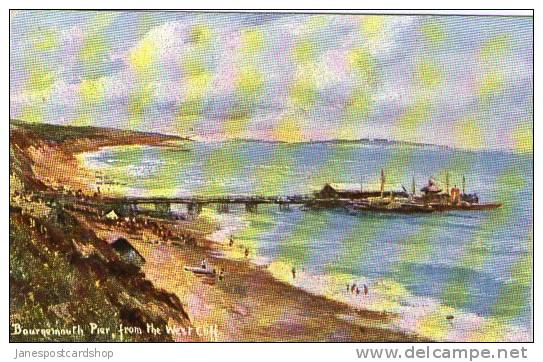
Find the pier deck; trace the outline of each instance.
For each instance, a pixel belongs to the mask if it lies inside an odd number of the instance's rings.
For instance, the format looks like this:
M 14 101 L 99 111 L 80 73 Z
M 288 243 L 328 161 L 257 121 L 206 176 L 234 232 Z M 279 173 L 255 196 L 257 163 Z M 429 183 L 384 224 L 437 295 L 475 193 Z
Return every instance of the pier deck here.
M 257 212 L 258 205 L 278 205 L 281 210 L 288 210 L 291 205 L 296 205 L 311 208 L 344 208 L 355 211 L 360 211 L 396 213 L 429 213 L 440 211 L 460 210 L 464 211 L 477 210 L 488 210 L 500 207 L 501 203 L 464 203 L 456 205 L 448 203 L 441 204 L 416 202 L 406 200 L 402 201 L 390 200 L 383 198 L 354 199 L 348 198 L 320 198 L 316 195 L 312 194 L 265 196 L 259 195 L 239 195 L 205 196 L 163 197 L 146 197 L 142 196 L 110 197 L 103 196 L 89 197 L 61 194 L 48 194 L 49 201 L 58 201 L 64 204 L 85 204 L 100 208 L 112 208 L 132 212 L 138 212 L 139 206 L 152 205 L 157 212 L 167 213 L 171 212 L 171 205 L 185 205 L 189 214 L 197 214 L 201 212 L 203 206 L 217 205 L 219 212 L 228 212 L 230 205 L 244 205 L 247 212 Z

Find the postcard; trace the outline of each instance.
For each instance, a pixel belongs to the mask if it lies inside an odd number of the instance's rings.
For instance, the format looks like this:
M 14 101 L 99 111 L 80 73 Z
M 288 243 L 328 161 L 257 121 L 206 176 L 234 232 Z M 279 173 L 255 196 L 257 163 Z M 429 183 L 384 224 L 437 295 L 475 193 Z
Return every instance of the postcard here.
M 342 13 L 327 12 L 20 10 L 10 12 L 9 228 L 9 339 L 13 342 L 533 342 L 533 43 L 533 16 Z

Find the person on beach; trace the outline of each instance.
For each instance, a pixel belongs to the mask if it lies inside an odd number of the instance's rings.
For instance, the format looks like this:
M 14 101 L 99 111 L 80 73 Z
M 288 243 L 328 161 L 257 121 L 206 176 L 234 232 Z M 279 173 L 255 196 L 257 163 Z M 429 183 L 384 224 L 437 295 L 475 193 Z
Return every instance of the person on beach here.
M 207 260 L 205 259 L 203 259 L 201 264 L 201 268 L 203 269 L 207 269 Z
M 292 267 L 291 274 L 292 272 L 293 279 L 295 279 L 296 275 L 296 271 L 295 267 Z
M 249 251 L 248 248 L 245 248 L 245 254 L 244 252 L 246 259 L 249 255 Z
M 352 287 L 351 285 L 351 291 L 350 289 L 351 293 L 353 293 L 356 287 L 356 283 L 353 283 Z
M 364 291 L 364 295 L 368 295 L 369 291 L 369 290 L 366 284 L 363 285 Z
M 234 241 L 233 236 L 230 236 L 229 241 L 229 246 L 232 247 L 233 247 L 234 243 Z
M 356 287 L 355 291 L 357 296 L 358 295 L 360 294 L 360 291 L 358 287 Z

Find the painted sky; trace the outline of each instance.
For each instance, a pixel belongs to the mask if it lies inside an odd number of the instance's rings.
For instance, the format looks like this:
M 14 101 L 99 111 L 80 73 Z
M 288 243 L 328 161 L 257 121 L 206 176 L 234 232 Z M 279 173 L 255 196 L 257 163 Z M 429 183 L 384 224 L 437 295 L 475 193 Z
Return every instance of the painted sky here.
M 10 73 L 11 117 L 28 121 L 78 125 L 96 125 L 180 134 L 210 139 L 245 138 L 292 141 L 345 138 L 385 138 L 439 144 L 465 148 L 506 148 L 532 152 L 533 74 L 533 19 L 529 17 L 336 15 L 151 12 L 20 11 L 11 14 L 10 55 Z

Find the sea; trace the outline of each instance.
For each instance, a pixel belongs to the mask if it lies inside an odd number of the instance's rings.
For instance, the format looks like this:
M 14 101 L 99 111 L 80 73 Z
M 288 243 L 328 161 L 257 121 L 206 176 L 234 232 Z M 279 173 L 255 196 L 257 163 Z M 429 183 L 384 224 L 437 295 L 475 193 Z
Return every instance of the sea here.
M 455 186 L 478 195 L 480 202 L 499 202 L 504 205 L 498 210 L 404 215 L 355 212 L 342 209 L 307 210 L 299 206 L 285 210 L 273 205 L 259 206 L 256 213 L 249 213 L 241 206 L 233 206 L 226 212 L 220 212 L 213 206 L 205 207 L 200 217 L 210 217 L 222 227 L 209 237 L 225 246 L 231 236 L 234 241 L 233 250 L 221 257 L 244 258 L 244 249 L 250 250 L 250 261 L 266 267 L 275 277 L 312 293 L 322 295 L 362 308 L 393 313 L 398 316 L 393 323 L 394 328 L 438 340 L 451 341 L 532 341 L 533 221 L 533 155 L 499 150 L 461 150 L 437 146 L 404 144 L 391 142 L 329 142 L 283 143 L 238 140 L 220 142 L 182 142 L 165 146 L 130 146 L 108 147 L 78 156 L 85 166 L 94 171 L 102 192 L 135 196 L 288 195 L 311 194 L 328 183 L 343 183 L 369 190 L 377 190 L 383 169 L 386 190 L 420 190 L 432 175 L 442 188 Z M 173 211 L 185 215 L 185 206 L 179 205 Z

